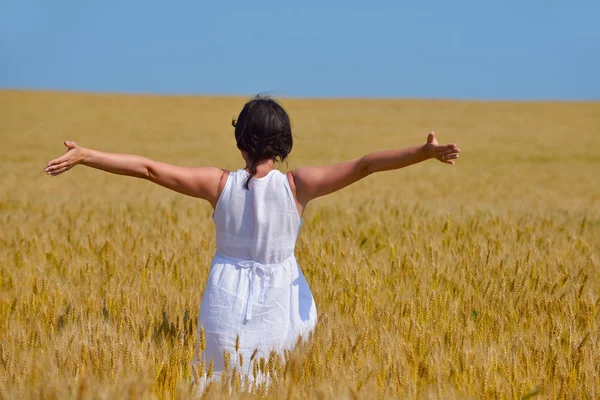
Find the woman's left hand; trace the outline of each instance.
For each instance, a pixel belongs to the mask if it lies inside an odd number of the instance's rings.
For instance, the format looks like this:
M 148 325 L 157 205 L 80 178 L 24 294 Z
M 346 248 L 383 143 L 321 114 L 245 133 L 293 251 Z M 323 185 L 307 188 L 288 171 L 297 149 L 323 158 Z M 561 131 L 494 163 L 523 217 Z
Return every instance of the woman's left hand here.
M 64 144 L 68 149 L 66 153 L 62 156 L 49 162 L 48 163 L 44 170 L 47 175 L 54 176 L 58 175 L 69 170 L 76 165 L 80 163 L 83 159 L 83 152 L 81 147 L 74 142 L 70 141 L 65 141 Z
M 427 139 L 426 147 L 431 158 L 435 158 L 441 162 L 447 164 L 454 165 L 459 156 L 460 150 L 455 144 L 440 145 L 435 137 L 435 132 L 430 132 Z

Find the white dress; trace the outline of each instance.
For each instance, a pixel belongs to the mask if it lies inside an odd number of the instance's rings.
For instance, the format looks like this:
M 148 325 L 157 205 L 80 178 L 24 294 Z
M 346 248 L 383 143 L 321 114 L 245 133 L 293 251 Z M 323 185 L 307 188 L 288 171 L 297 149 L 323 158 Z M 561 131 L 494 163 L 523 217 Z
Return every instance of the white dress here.
M 224 368 L 224 352 L 230 353 L 230 372 L 235 364 L 239 372 L 252 378 L 251 355 L 257 350 L 254 360 L 267 359 L 272 349 L 282 354 L 285 349 L 292 350 L 299 337 L 305 339 L 314 328 L 317 320 L 317 311 L 311 291 L 294 256 L 295 243 L 302 222 L 286 175 L 275 169 L 262 178 L 252 178 L 248 190 L 243 187 L 249 175 L 244 169 L 230 173 L 212 216 L 216 227 L 216 253 L 212 262 L 207 284 L 202 298 L 197 330 L 204 329 L 206 349 L 196 354 L 193 362 L 204 361 L 206 371 L 211 360 L 214 364 L 213 378 L 218 378 Z M 243 355 L 244 367 L 239 367 L 239 354 Z M 236 339 L 239 335 L 239 347 L 236 353 Z

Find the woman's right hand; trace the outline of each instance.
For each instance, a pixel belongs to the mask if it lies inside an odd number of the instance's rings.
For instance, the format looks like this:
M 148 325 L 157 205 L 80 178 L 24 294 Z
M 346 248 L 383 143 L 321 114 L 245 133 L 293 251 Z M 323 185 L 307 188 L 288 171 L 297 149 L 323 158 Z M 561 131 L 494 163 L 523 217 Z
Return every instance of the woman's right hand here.
M 51 176 L 55 176 L 67 171 L 76 165 L 82 162 L 84 157 L 83 153 L 83 149 L 74 142 L 70 141 L 65 141 L 64 144 L 68 149 L 66 153 L 62 156 L 49 162 L 48 163 L 44 170 L 46 174 Z

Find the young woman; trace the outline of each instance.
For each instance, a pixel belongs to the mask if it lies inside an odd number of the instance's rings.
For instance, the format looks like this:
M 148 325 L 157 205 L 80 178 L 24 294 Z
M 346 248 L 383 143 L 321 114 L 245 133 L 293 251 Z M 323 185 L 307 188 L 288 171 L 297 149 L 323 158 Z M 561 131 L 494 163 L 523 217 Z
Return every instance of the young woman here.
M 291 152 L 293 144 L 290 120 L 285 110 L 275 101 L 267 97 L 257 97 L 245 104 L 234 123 L 236 143 L 244 162 L 243 167 L 232 172 L 216 167 L 180 167 L 133 155 L 106 153 L 81 147 L 69 140 L 64 143 L 68 150 L 63 156 L 49 162 L 44 170 L 48 175 L 56 176 L 79 164 L 117 174 L 142 178 L 181 193 L 207 200 L 214 208 L 213 218 L 216 228 L 216 249 L 200 308 L 198 324 L 205 346 L 202 356 L 206 367 L 213 361 L 214 378 L 225 369 L 224 353 L 230 353 L 232 363 L 241 355 L 246 361 L 246 374 L 251 374 L 250 358 L 255 351 L 254 359 L 267 358 L 271 351 L 281 352 L 293 348 L 299 337 L 304 338 L 315 328 L 317 313 L 313 297 L 294 255 L 296 239 L 302 223 L 301 215 L 311 200 L 337 191 L 373 173 L 401 168 L 433 158 L 447 164 L 454 164 L 460 150 L 453 144 L 439 145 L 432 131 L 428 136 L 425 145 L 371 153 L 360 158 L 328 166 L 299 168 L 283 174 L 274 168 L 274 163 L 284 161 Z

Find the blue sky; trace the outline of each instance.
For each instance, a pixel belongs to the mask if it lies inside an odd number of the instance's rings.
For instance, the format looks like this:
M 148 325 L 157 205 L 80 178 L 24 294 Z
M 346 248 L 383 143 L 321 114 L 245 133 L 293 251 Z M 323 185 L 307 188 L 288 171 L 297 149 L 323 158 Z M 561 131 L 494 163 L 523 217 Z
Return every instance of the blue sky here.
M 267 91 L 279 96 L 306 97 L 395 97 L 410 98 L 600 100 L 600 0 L 411 1 L 285 1 L 186 1 L 116 0 L 94 1 L 48 0 L 0 0 L 0 88 L 41 89 L 131 93 L 248 95 Z

